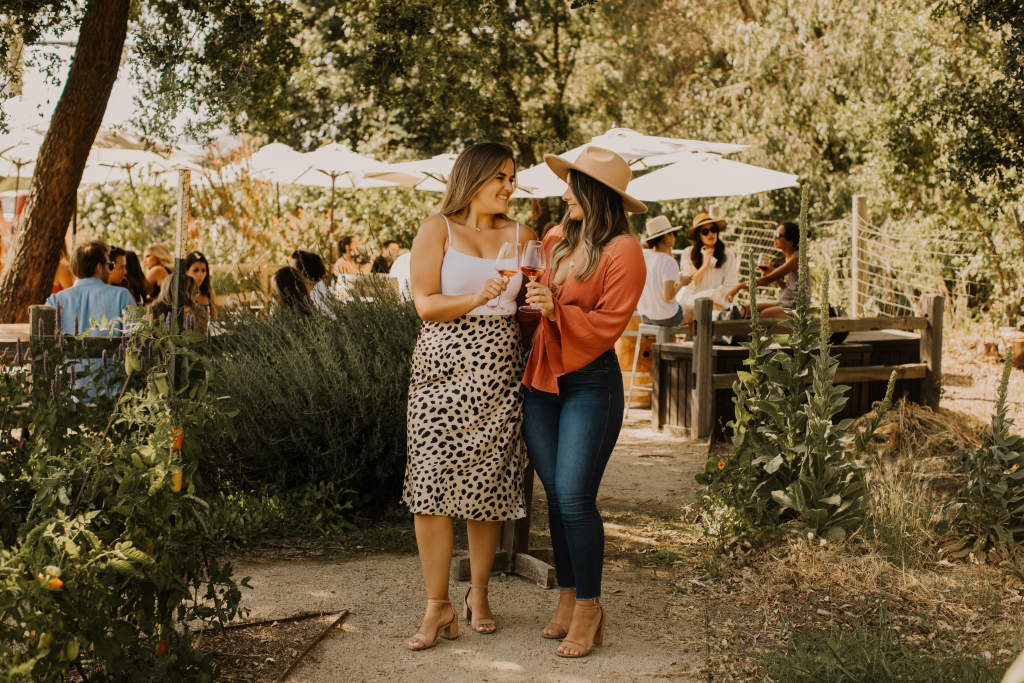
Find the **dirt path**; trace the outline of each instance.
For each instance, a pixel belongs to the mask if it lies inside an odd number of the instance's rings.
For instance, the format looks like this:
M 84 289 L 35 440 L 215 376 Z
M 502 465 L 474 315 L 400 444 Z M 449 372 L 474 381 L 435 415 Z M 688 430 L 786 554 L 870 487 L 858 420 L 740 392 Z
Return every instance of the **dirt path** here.
M 421 680 L 480 681 L 521 680 L 553 681 L 632 680 L 669 677 L 688 679 L 702 664 L 700 653 L 679 643 L 699 642 L 700 621 L 687 597 L 672 594 L 672 584 L 657 577 L 659 535 L 669 533 L 682 505 L 695 501 L 694 473 L 704 464 L 706 446 L 649 429 L 647 411 L 633 411 L 609 464 L 599 497 L 607 534 L 607 559 L 604 577 L 604 602 L 609 614 L 605 646 L 590 657 L 573 662 L 553 655 L 557 642 L 539 637 L 557 596 L 518 577 L 498 575 L 491 582 L 491 599 L 501 630 L 496 636 L 483 636 L 464 628 L 458 641 L 443 641 L 431 651 L 412 653 L 403 645 L 418 625 L 423 605 L 422 582 L 415 554 L 377 554 L 355 559 L 330 560 L 246 561 L 236 565 L 237 576 L 250 576 L 252 588 L 243 599 L 253 619 L 290 615 L 301 611 L 350 609 L 343 631 L 329 636 L 289 680 L 304 681 Z M 533 514 L 534 543 L 543 546 L 547 532 L 542 487 L 537 482 Z M 453 601 L 462 599 L 467 585 L 452 581 Z

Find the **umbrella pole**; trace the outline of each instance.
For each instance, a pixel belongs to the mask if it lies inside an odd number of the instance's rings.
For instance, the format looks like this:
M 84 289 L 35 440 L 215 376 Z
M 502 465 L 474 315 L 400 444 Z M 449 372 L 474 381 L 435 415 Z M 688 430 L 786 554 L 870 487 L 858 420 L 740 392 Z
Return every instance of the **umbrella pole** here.
M 332 172 L 331 177 L 330 209 L 330 225 L 331 233 L 333 236 L 335 227 L 334 220 L 335 194 L 335 186 L 337 175 Z
M 280 183 L 275 182 L 275 194 L 276 214 L 279 219 L 281 215 L 280 196 Z

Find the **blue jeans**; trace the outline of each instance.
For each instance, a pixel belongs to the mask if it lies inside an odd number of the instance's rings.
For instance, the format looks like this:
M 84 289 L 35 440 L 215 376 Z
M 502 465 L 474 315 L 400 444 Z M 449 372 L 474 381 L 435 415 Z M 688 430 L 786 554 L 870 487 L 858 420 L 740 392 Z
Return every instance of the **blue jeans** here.
M 677 302 L 677 309 L 675 314 L 665 319 L 653 319 L 646 317 L 648 316 L 641 315 L 642 323 L 647 324 L 675 327 L 680 325 L 683 319 L 684 315 L 682 307 Z
M 600 598 L 604 545 L 603 523 L 596 506 L 596 497 L 603 473 L 620 431 L 624 407 L 622 377 L 616 356 L 610 349 L 583 368 L 559 378 L 559 395 L 531 389 L 526 392 L 524 411 L 524 430 L 529 454 L 546 493 L 557 581 L 561 588 L 576 588 L 576 599 Z

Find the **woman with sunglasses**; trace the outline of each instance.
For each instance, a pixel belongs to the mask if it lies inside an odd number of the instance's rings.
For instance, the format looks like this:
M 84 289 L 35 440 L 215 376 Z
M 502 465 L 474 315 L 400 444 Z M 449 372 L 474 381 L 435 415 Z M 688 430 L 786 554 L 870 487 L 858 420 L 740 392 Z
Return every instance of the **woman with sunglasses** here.
M 703 212 L 695 216 L 688 237 L 691 244 L 680 256 L 681 271 L 679 284 L 683 286 L 675 298 L 684 309 L 684 324 L 693 321 L 695 299 L 702 297 L 712 298 L 716 311 L 728 307 L 727 294 L 739 282 L 738 261 L 719 237 L 727 222 L 720 218 L 714 218 Z
M 562 223 L 547 232 L 542 243 L 548 266 L 538 281 L 527 284 L 527 301 L 542 314 L 531 347 L 523 382 L 527 387 L 524 411 L 524 427 L 529 455 L 546 491 L 557 581 L 561 590 L 555 613 L 542 634 L 545 638 L 564 639 L 555 653 L 563 657 L 583 657 L 603 641 L 605 613 L 600 602 L 605 530 L 595 501 L 603 472 L 617 440 L 622 421 L 624 405 L 622 377 L 613 347 L 633 314 L 646 282 L 646 269 L 641 247 L 632 233 L 626 212 L 643 213 L 647 207 L 624 192 L 632 175 L 627 163 L 613 151 L 587 146 L 573 164 L 551 154 L 544 157 L 549 168 L 569 185 L 563 195 L 568 207 Z
M 789 221 L 778 224 L 774 237 L 774 248 L 782 252 L 784 259 L 781 265 L 774 268 L 768 265 L 758 267 L 765 273 L 756 279 L 756 286 L 761 287 L 775 282 L 780 288 L 779 296 L 776 302 L 762 302 L 758 304 L 759 317 L 773 319 L 785 318 L 788 311 L 794 307 L 797 295 L 799 260 L 799 250 L 800 230 L 796 223 Z M 737 284 L 726 295 L 727 301 L 731 302 L 733 298 L 747 284 Z M 746 318 L 749 314 L 748 307 L 740 305 L 740 314 Z

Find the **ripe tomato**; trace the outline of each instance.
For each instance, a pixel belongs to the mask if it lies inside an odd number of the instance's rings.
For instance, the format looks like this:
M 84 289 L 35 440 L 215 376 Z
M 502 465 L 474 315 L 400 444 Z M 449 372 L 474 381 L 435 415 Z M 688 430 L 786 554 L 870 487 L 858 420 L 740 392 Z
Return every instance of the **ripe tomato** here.
M 158 656 L 167 656 L 169 649 L 169 645 L 166 640 L 161 639 L 155 647 L 155 651 Z
M 176 471 L 172 473 L 172 477 L 171 492 L 177 493 L 181 491 L 182 487 L 183 480 L 183 476 L 181 471 Z
M 171 450 L 174 452 L 180 451 L 183 443 L 183 429 L 180 427 L 172 427 L 172 443 Z
M 63 589 L 64 583 L 59 577 L 50 578 L 47 584 L 47 588 L 51 590 L 58 590 Z

